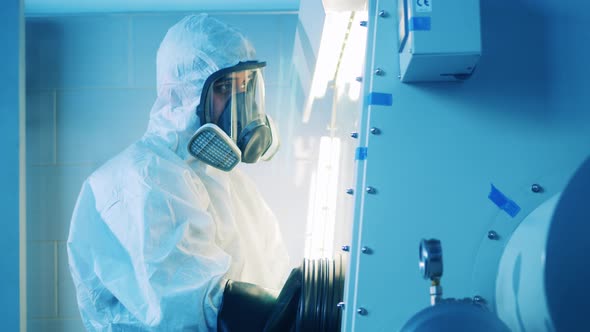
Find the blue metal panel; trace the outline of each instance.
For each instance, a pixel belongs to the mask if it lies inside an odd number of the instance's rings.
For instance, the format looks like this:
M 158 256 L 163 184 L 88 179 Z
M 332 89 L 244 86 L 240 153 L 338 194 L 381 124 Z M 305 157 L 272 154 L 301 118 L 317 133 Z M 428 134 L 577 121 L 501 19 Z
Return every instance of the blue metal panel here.
M 23 71 L 24 49 L 21 44 L 23 36 L 22 21 L 22 2 L 18 0 L 9 0 L 1 2 L 0 11 L 0 44 L 2 48 L 0 55 L 0 111 L 0 151 L 2 151 L 2 163 L 0 163 L 0 174 L 2 174 L 2 185 L 0 195 L 0 208 L 2 212 L 0 250 L 2 257 L 0 261 L 0 294 L 0 309 L 2 320 L 3 330 L 12 331 L 18 331 L 19 327 L 20 300 L 19 287 L 19 229 L 21 220 L 20 209 L 20 178 L 25 176 L 21 172 L 21 144 L 21 120 L 24 98 Z
M 344 295 L 345 309 L 342 316 L 342 331 L 354 331 L 357 317 L 355 306 L 357 301 L 358 278 L 361 241 L 361 231 L 363 216 L 363 205 L 365 193 L 365 175 L 367 159 L 356 161 L 354 210 L 351 234 L 350 253 L 345 283 L 345 291 Z M 366 96 L 371 92 L 370 84 L 365 83 L 370 80 L 372 70 L 372 62 L 368 59 L 371 59 L 375 45 L 374 35 L 376 31 L 373 16 L 376 12 L 376 3 L 373 1 L 368 1 L 368 17 L 365 62 L 363 77 L 363 84 L 362 95 Z M 366 147 L 368 139 L 367 134 L 368 130 L 367 128 L 369 120 L 366 110 L 369 104 L 367 98 L 362 98 L 362 109 L 359 121 L 359 147 Z
M 571 165 L 549 171 L 545 175 L 532 178 L 533 183 L 519 183 L 503 188 L 511 193 L 511 199 L 518 203 L 524 212 L 520 212 L 517 219 L 499 209 L 486 225 L 487 228 L 480 233 L 480 240 L 475 256 L 475 262 L 472 268 L 472 272 L 470 289 L 472 294 L 481 296 L 486 300 L 488 307 L 492 310 L 496 311 L 496 283 L 489 280 L 496 277 L 499 268 L 500 260 L 505 248 L 513 233 L 528 215 L 547 199 L 566 186 L 569 177 L 575 171 L 574 161 Z M 536 193 L 532 191 L 532 184 L 542 184 L 542 190 Z M 494 232 L 495 237 L 488 236 L 490 231 Z
M 369 1 L 369 30 L 366 73 L 372 73 L 379 67 L 386 75 L 365 77 L 365 96 L 371 91 L 387 91 L 395 96 L 392 106 L 363 105 L 360 144 L 370 149 L 367 159 L 358 163 L 355 216 L 350 269 L 348 276 L 344 331 L 396 331 L 415 313 L 429 305 L 428 283 L 421 279 L 418 269 L 417 247 L 421 238 L 439 238 L 445 251 L 445 274 L 442 281 L 446 297 L 471 297 L 481 294 L 493 310 L 495 280 L 504 243 L 523 218 L 549 197 L 562 189 L 573 171 L 590 152 L 590 116 L 586 94 L 590 70 L 583 55 L 590 51 L 590 47 L 579 42 L 588 38 L 590 5 L 583 5 L 586 9 L 565 11 L 557 1 L 515 3 L 507 0 L 482 2 L 482 37 L 484 53 L 474 76 L 462 83 L 434 83 L 407 85 L 399 82 L 397 43 L 397 26 L 394 4 L 385 0 Z M 513 219 L 489 199 L 491 182 L 522 209 Z M 487 236 L 489 229 L 500 233 L 500 240 L 492 241 Z M 531 185 L 538 183 L 546 189 L 538 193 L 531 191 Z M 578 52 L 565 51 L 563 45 L 576 45 Z M 372 126 L 381 129 L 380 136 L 369 133 Z M 371 254 L 361 253 L 362 245 L 371 248 Z M 376 188 L 376 195 L 364 191 L 369 186 Z M 361 307 L 366 309 L 365 316 L 356 312 Z M 390 15 L 378 16 L 380 10 L 386 10 Z

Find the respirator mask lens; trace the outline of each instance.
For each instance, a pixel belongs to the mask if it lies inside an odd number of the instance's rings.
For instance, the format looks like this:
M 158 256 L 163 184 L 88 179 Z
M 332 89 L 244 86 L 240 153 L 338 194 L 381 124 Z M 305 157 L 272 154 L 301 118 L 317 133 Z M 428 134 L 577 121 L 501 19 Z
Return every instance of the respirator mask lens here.
M 201 103 L 197 109 L 197 113 L 202 122 L 208 125 L 206 129 L 200 128 L 195 135 L 207 135 L 200 139 L 193 137 L 189 146 L 189 152 L 197 158 L 213 166 L 226 165 L 222 169 L 232 168 L 240 161 L 248 163 L 254 163 L 261 159 L 266 160 L 275 153 L 279 142 L 274 143 L 275 135 L 278 141 L 276 129 L 265 113 L 264 105 L 265 89 L 261 70 L 266 64 L 262 62 L 250 61 L 240 63 L 235 66 L 223 69 L 213 74 L 206 80 L 201 97 Z M 217 131 L 211 130 L 212 126 L 219 127 Z M 218 160 L 214 165 L 212 160 Z

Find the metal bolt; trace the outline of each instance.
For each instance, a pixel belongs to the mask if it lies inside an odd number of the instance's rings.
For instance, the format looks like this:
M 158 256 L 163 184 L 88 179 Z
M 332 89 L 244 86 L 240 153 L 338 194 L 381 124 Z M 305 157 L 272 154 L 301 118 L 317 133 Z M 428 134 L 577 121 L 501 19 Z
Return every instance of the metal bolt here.
M 378 14 L 378 16 L 382 17 L 383 18 L 387 17 L 389 16 L 388 12 L 384 10 L 380 10 Z
M 345 245 L 341 247 L 341 250 L 345 252 L 349 252 L 350 250 L 350 246 L 346 245 Z
M 380 69 L 382 68 L 378 68 L 374 71 L 375 75 L 380 76 L 384 76 L 385 74 L 384 70 Z
M 473 302 L 477 304 L 485 304 L 486 302 L 484 298 L 478 295 L 477 295 L 473 297 Z
M 358 82 L 362 82 L 363 79 L 362 76 L 359 76 L 354 79 Z
M 365 308 L 361 307 L 357 309 L 357 313 L 364 316 L 368 314 L 368 312 Z
M 357 139 L 358 137 L 358 132 L 352 132 L 350 135 L 352 138 Z
M 342 310 L 346 309 L 345 308 L 345 303 L 343 302 L 339 302 L 337 305 L 337 307 L 341 309 Z
M 367 27 L 368 22 L 366 21 L 360 21 L 360 26 L 363 27 Z
M 352 188 L 348 188 L 346 191 L 346 192 L 348 195 L 352 195 L 354 194 L 354 190 Z
M 497 232 L 492 230 L 491 230 L 489 231 L 488 232 L 487 237 L 491 240 L 498 240 L 499 238 L 499 236 Z
M 366 192 L 369 194 L 376 194 L 377 192 L 377 191 L 374 187 L 370 187 L 370 186 L 366 188 Z
M 373 127 L 370 130 L 371 134 L 375 135 L 379 135 L 381 134 L 381 130 L 379 128 Z
M 372 254 L 372 250 L 368 247 L 364 246 L 361 248 L 361 252 L 365 254 Z
M 531 187 L 531 191 L 535 193 L 539 193 L 543 192 L 543 187 L 538 184 L 533 184 Z

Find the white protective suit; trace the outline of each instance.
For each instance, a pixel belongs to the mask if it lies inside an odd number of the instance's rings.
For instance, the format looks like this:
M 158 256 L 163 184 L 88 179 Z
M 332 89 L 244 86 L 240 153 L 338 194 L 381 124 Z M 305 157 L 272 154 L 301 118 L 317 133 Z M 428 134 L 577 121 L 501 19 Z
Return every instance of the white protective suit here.
M 227 173 L 201 163 L 187 153 L 187 142 L 200 124 L 195 112 L 205 79 L 214 71 L 254 58 L 254 49 L 241 33 L 221 22 L 203 14 L 186 17 L 170 29 L 161 44 L 157 56 L 158 97 L 151 111 L 148 129 L 143 137 L 97 170 L 84 182 L 72 217 L 68 242 L 69 265 L 77 293 L 78 304 L 85 327 L 90 331 L 216 331 L 217 308 L 221 304 L 225 279 L 245 281 L 269 288 L 280 289 L 290 267 L 276 219 L 251 181 L 237 169 Z

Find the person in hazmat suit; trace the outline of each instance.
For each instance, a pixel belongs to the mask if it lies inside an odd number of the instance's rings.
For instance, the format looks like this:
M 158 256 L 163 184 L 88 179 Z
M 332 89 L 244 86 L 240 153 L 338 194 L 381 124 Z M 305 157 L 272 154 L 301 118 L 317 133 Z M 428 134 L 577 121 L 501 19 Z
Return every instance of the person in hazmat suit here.
M 67 245 L 70 269 L 77 293 L 78 305 L 84 325 L 88 331 L 217 331 L 219 324 L 230 326 L 219 319 L 225 305 L 228 319 L 237 312 L 257 309 L 251 303 L 228 298 L 232 290 L 257 297 L 267 289 L 280 290 L 289 272 L 290 264 L 276 219 L 251 181 L 235 165 L 241 161 L 251 163 L 272 157 L 278 146 L 278 137 L 271 119 L 264 111 L 264 89 L 262 71 L 265 63 L 256 60 L 254 48 L 246 38 L 235 29 L 205 14 L 187 16 L 169 29 L 157 52 L 157 98 L 151 110 L 148 128 L 144 136 L 91 174 L 83 184 L 72 217 Z M 275 306 L 266 306 L 264 318 L 272 310 L 281 311 Z M 243 331 L 262 330 L 257 327 Z

